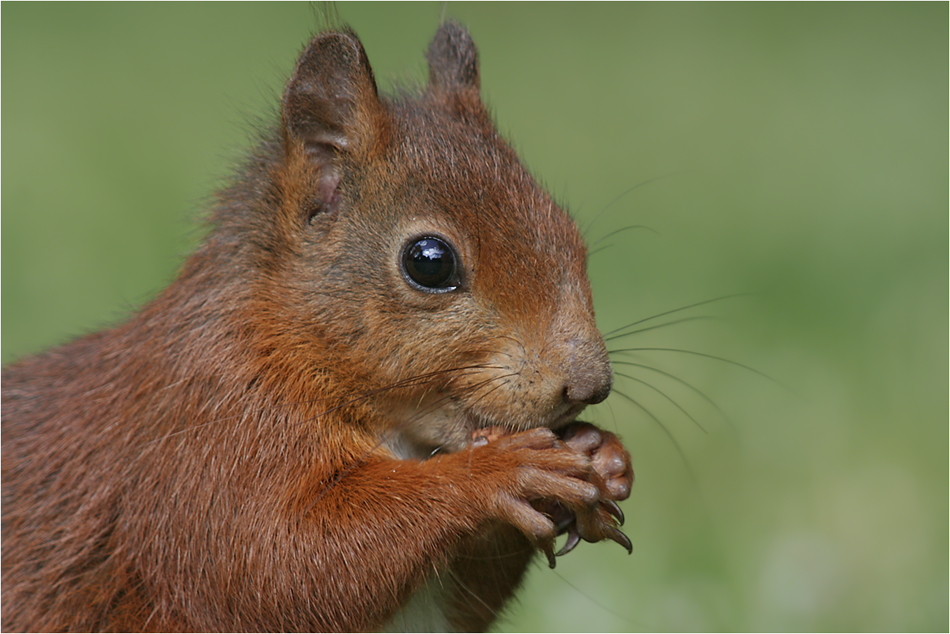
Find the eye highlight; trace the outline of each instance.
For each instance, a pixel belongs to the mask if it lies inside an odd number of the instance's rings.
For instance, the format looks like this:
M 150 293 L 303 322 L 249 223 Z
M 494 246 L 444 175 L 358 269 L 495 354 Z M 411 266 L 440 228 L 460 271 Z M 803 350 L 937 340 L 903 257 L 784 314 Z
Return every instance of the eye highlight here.
M 403 249 L 401 261 L 404 276 L 411 286 L 419 290 L 430 293 L 443 293 L 455 290 L 459 285 L 458 256 L 453 246 L 444 239 L 430 236 L 411 239 Z

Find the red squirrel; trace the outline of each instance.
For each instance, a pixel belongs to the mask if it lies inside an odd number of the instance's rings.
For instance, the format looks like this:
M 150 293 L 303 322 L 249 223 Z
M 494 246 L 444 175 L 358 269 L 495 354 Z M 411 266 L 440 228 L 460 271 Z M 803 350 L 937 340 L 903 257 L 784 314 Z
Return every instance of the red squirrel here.
M 583 541 L 613 540 L 630 550 L 617 501 L 628 497 L 633 478 L 629 454 L 615 435 L 576 420 L 585 406 L 603 401 L 611 390 L 611 366 L 593 314 L 585 245 L 573 221 L 532 178 L 496 130 L 481 97 L 477 49 L 466 29 L 450 21 L 439 28 L 427 52 L 430 79 L 417 94 L 380 95 L 358 36 L 346 29 L 319 34 L 307 45 L 283 94 L 279 126 L 263 141 L 213 209 L 211 231 L 171 285 L 127 322 L 4 368 L 2 379 L 3 463 L 2 625 L 5 630 L 138 631 L 247 631 L 484 630 L 498 617 L 537 552 L 554 564 L 556 536 L 568 533 L 561 555 Z

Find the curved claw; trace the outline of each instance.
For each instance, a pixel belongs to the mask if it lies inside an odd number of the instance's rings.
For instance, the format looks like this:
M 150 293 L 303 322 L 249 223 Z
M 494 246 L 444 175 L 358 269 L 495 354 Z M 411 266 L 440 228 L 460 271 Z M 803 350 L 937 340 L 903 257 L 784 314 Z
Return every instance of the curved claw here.
M 541 549 L 547 557 L 549 568 L 554 569 L 556 566 L 556 561 L 555 554 L 551 545 L 547 545 Z
M 624 525 L 625 517 L 619 505 L 614 500 L 604 500 L 602 503 L 607 511 L 612 516 L 615 518 L 620 526 Z
M 572 526 L 570 532 L 569 530 L 567 540 L 563 547 L 554 555 L 558 557 L 568 554 L 581 542 L 581 536 L 577 531 L 575 526 Z
M 632 543 L 628 537 L 623 532 L 616 528 L 612 527 L 605 527 L 604 532 L 608 538 L 624 547 L 628 551 L 628 555 L 632 553 L 633 549 Z

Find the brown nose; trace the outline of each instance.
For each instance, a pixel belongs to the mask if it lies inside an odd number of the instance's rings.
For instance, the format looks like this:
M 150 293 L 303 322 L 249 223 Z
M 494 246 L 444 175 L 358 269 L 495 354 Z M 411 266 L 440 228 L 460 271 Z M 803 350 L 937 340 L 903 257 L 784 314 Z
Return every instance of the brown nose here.
M 601 402 L 606 399 L 611 390 L 612 382 L 612 378 L 608 373 L 605 377 L 593 379 L 588 379 L 587 377 L 569 382 L 564 389 L 564 400 L 573 404 L 596 404 Z
M 563 392 L 563 396 L 566 402 L 573 404 L 594 404 L 599 403 L 606 399 L 611 390 L 612 382 L 612 371 L 602 341 L 593 342 L 575 343 L 568 364 L 566 381 Z

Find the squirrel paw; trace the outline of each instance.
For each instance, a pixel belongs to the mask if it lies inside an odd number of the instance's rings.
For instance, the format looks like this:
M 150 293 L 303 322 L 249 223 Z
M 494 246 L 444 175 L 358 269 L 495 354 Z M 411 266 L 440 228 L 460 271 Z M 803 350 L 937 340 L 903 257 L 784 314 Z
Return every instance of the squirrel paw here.
M 561 431 L 561 438 L 568 446 L 590 457 L 595 473 L 602 479 L 605 497 L 611 500 L 624 500 L 629 497 L 634 478 L 630 456 L 620 440 L 615 434 L 598 428 L 591 424 L 582 422 L 576 422 L 570 424 Z
M 515 469 L 509 472 L 513 477 L 505 487 L 494 496 L 495 514 L 521 531 L 546 555 L 551 568 L 555 566 L 554 546 L 558 531 L 553 519 L 534 505 L 546 500 L 555 501 L 576 513 L 596 506 L 601 498 L 600 488 L 590 480 L 595 479 L 591 458 L 569 447 L 548 428 L 536 428 L 524 432 L 512 433 L 495 429 L 475 437 L 473 445 L 515 461 Z
M 624 523 L 624 515 L 615 501 L 628 498 L 633 480 L 633 474 L 629 455 L 617 436 L 587 423 L 573 423 L 560 432 L 560 437 L 543 427 L 516 434 L 500 428 L 481 429 L 473 434 L 473 447 L 491 446 L 496 451 L 519 453 L 530 451 L 533 457 L 519 469 L 517 492 L 502 493 L 497 499 L 499 513 L 504 519 L 518 528 L 546 555 L 550 567 L 555 568 L 555 557 L 571 552 L 581 540 L 595 542 L 610 539 L 632 552 L 631 540 L 618 528 Z M 554 551 L 555 537 L 566 532 L 569 540 L 558 552 Z
M 555 556 L 561 556 L 570 552 L 583 540 L 593 542 L 609 539 L 623 546 L 628 552 L 632 552 L 632 542 L 619 528 L 625 521 L 624 515 L 616 501 L 625 499 L 629 496 L 634 477 L 629 454 L 615 434 L 600 429 L 588 423 L 577 422 L 570 425 L 560 432 L 565 445 L 590 457 L 595 475 L 590 479 L 601 491 L 601 499 L 598 505 L 578 511 L 573 511 L 559 504 L 550 504 L 544 509 L 556 522 L 561 532 L 567 532 L 567 541 Z

